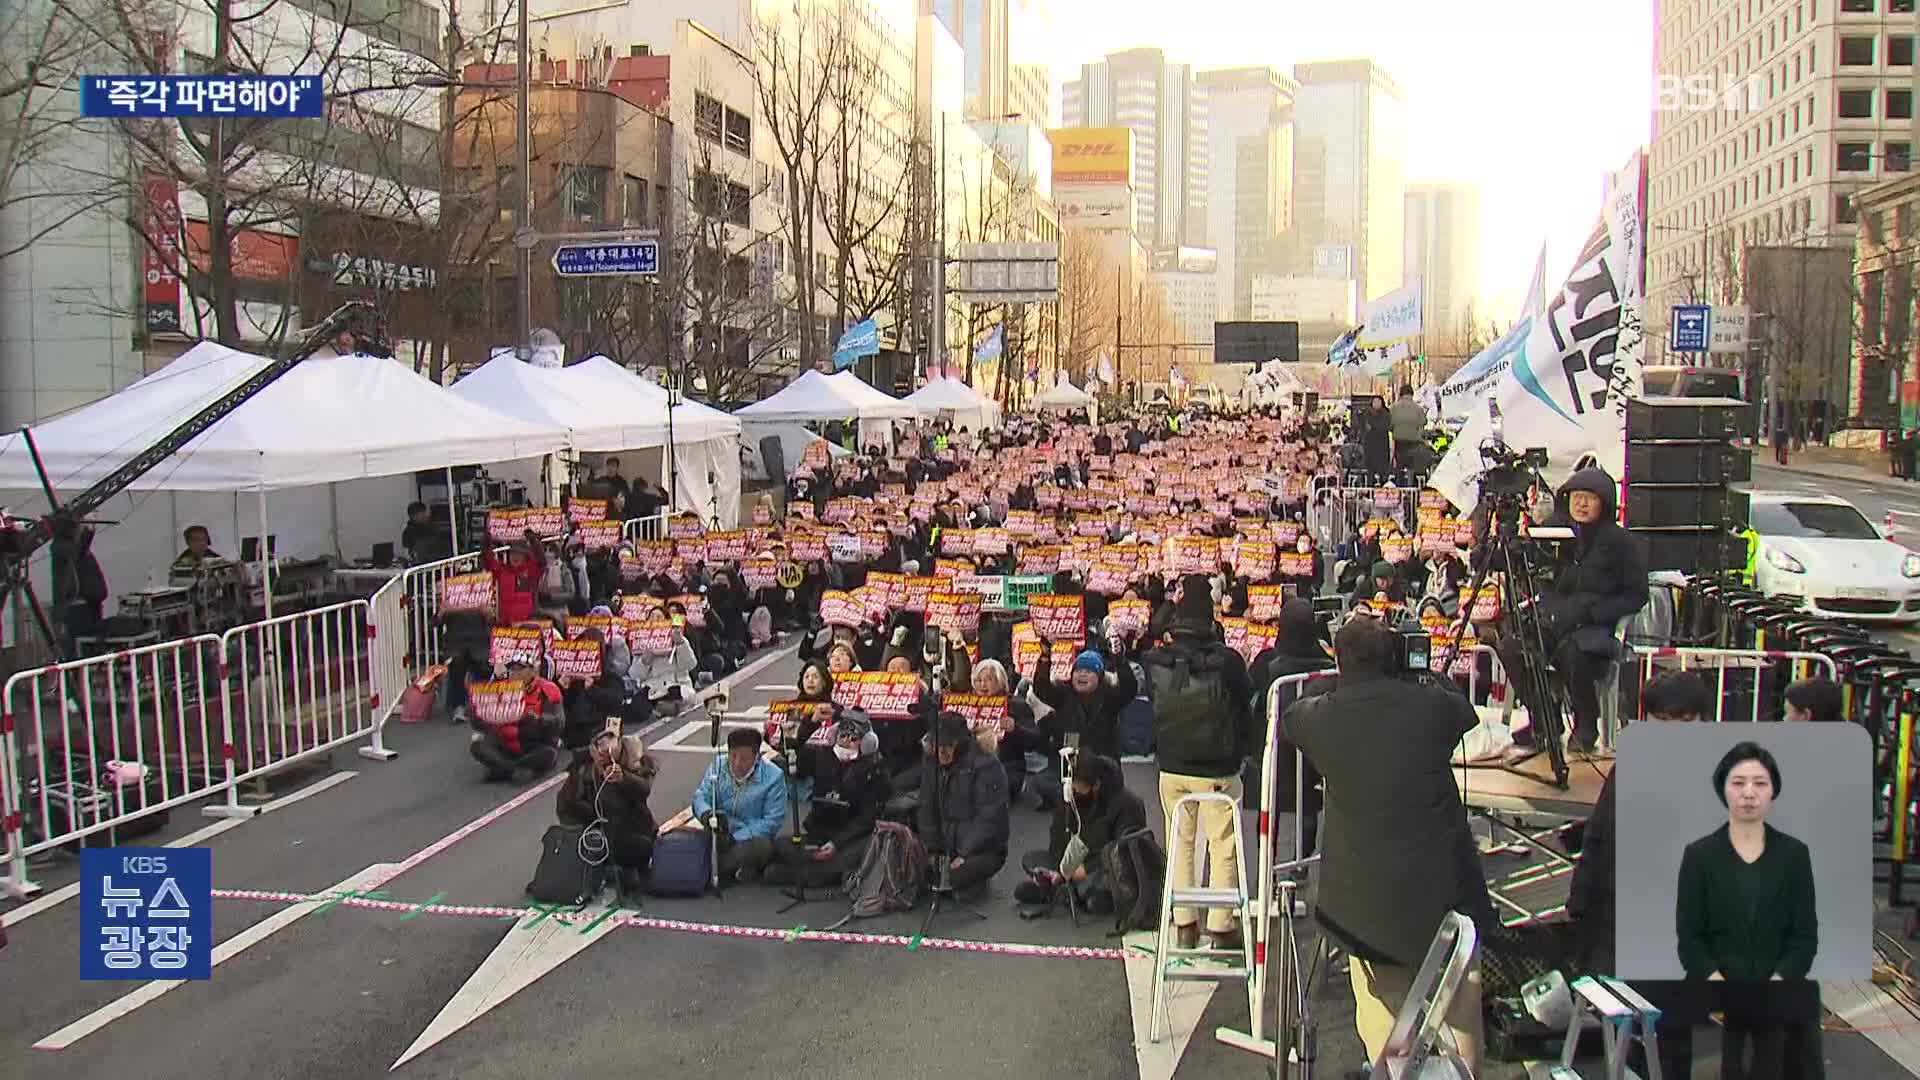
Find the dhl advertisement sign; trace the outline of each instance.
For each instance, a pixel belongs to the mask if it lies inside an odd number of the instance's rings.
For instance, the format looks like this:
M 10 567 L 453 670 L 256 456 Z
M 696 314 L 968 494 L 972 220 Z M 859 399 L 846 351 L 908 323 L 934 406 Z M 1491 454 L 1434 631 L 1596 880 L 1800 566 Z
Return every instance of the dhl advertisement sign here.
M 1054 129 L 1051 133 L 1053 156 L 1053 179 L 1055 184 L 1131 184 L 1132 132 L 1124 127 Z

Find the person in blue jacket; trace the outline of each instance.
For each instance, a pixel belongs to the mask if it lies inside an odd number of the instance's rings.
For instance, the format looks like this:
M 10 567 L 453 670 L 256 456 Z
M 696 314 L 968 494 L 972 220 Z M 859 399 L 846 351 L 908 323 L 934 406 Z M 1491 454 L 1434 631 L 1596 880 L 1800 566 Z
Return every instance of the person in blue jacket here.
M 785 775 L 777 765 L 761 756 L 762 735 L 755 729 L 737 729 L 728 734 L 726 758 L 716 758 L 699 783 L 692 800 L 693 816 L 709 828 L 715 827 L 715 812 L 724 818 L 720 832 L 718 871 L 722 881 L 756 882 L 774 854 L 774 841 L 785 823 L 788 812 Z

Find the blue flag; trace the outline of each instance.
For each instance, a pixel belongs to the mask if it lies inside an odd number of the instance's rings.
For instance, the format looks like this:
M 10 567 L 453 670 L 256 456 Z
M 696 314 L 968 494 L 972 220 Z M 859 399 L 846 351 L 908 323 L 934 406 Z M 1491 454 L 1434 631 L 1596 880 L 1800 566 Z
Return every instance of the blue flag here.
M 1004 326 L 996 327 L 990 336 L 976 348 L 974 355 L 974 363 L 981 364 L 996 361 L 1002 357 L 1004 349 Z
M 850 368 L 860 359 L 875 355 L 880 351 L 878 330 L 875 321 L 870 318 L 848 328 L 833 353 L 833 367 L 836 372 Z

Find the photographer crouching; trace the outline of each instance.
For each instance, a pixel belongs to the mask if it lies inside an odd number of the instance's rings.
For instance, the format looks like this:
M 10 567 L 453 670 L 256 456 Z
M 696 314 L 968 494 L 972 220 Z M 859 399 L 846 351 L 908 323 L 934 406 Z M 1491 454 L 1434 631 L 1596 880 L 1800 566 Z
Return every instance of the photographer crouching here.
M 1544 645 L 1566 690 L 1574 717 L 1567 745 L 1571 754 L 1590 756 L 1597 746 L 1600 709 L 1597 684 L 1620 653 L 1614 624 L 1642 609 L 1649 600 L 1645 554 L 1641 542 L 1616 522 L 1617 484 L 1603 469 L 1592 467 L 1576 471 L 1560 489 L 1558 500 L 1576 538 L 1564 547 L 1550 584 L 1541 588 L 1538 596 Z M 1526 661 L 1545 659 L 1527 656 L 1521 640 L 1503 632 L 1495 647 L 1509 672 L 1521 671 Z M 1531 728 L 1515 741 L 1524 746 L 1534 736 Z
M 1282 717 L 1282 755 L 1292 746 L 1302 751 L 1326 783 L 1317 921 L 1349 954 L 1358 1032 L 1371 1062 L 1378 1060 L 1420 965 L 1448 912 L 1466 913 L 1486 934 L 1496 922 L 1480 861 L 1450 765 L 1454 747 L 1478 722 L 1473 710 L 1459 693 L 1394 672 L 1402 638 L 1378 620 L 1362 617 L 1349 620 L 1334 637 L 1338 684 L 1329 692 L 1300 699 Z M 1484 1035 L 1477 961 L 1454 996 L 1445 1022 L 1460 1058 L 1479 1076 Z

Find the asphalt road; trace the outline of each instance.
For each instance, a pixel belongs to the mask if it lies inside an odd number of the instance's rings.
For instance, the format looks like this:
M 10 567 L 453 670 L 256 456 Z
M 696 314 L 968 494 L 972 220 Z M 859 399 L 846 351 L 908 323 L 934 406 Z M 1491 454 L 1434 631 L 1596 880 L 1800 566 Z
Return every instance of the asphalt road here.
M 1217 1024 L 1245 1025 L 1245 992 L 1229 983 L 1179 1026 L 1192 1037 L 1176 1061 L 1168 1048 L 1136 1054 L 1146 1037 L 1131 988 L 1150 964 L 913 946 L 919 912 L 857 924 L 855 930 L 897 936 L 881 943 L 792 942 L 783 931 L 837 920 L 845 904 L 821 901 L 781 915 L 782 898 L 766 887 L 738 887 L 721 899 L 648 901 L 643 918 L 686 921 L 671 927 L 555 925 L 479 912 L 440 914 L 250 899 L 217 899 L 214 930 L 228 948 L 257 938 L 216 967 L 211 982 L 186 984 L 127 1009 L 135 984 L 78 982 L 78 901 L 51 906 L 8 928 L 13 941 L 0 956 L 0 1075 L 145 1078 L 280 1077 L 322 1080 L 384 1076 L 452 1002 L 499 1001 L 394 1071 L 398 1077 L 521 1078 L 534 1075 L 787 1075 L 840 1078 L 1264 1077 L 1264 1064 L 1213 1039 Z M 550 785 L 527 792 L 480 782 L 462 730 L 440 722 L 388 729 L 399 758 L 383 764 L 340 755 L 356 776 L 210 838 L 217 889 L 328 895 L 375 864 L 400 864 L 381 875 L 384 901 L 520 910 L 542 832 L 554 819 Z M 961 913 L 943 915 L 931 936 L 972 942 L 1119 948 L 1103 924 L 1075 928 L 1064 916 L 1024 923 L 1011 910 L 1019 851 L 1044 844 L 1045 817 L 1026 805 L 1015 810 L 1014 865 L 1001 873 L 983 922 Z M 661 724 L 649 735 L 663 766 L 652 805 L 662 819 L 684 804 L 708 759 L 706 723 L 698 715 Z M 1341 1077 L 1361 1060 L 1344 976 L 1319 995 L 1321 1076 Z M 1859 1035 L 1832 1035 L 1826 1047 L 1836 1077 L 1904 1076 L 1904 1071 Z M 789 655 L 745 676 L 732 694 L 735 712 L 787 694 L 798 667 Z M 1128 766 L 1129 782 L 1154 803 L 1151 767 Z M 40 875 L 50 893 L 74 879 L 72 863 Z M 182 814 L 162 841 L 206 824 Z M 509 984 L 552 968 L 517 994 Z
M 1851 502 L 1873 523 L 1882 524 L 1891 510 L 1894 529 L 1893 540 L 1920 551 L 1920 481 L 1874 483 L 1815 475 L 1761 464 L 1756 455 L 1751 486 L 1753 490 L 1790 491 L 1841 496 Z M 1911 649 L 1920 656 L 1920 628 L 1887 628 L 1884 634 L 1891 643 Z

